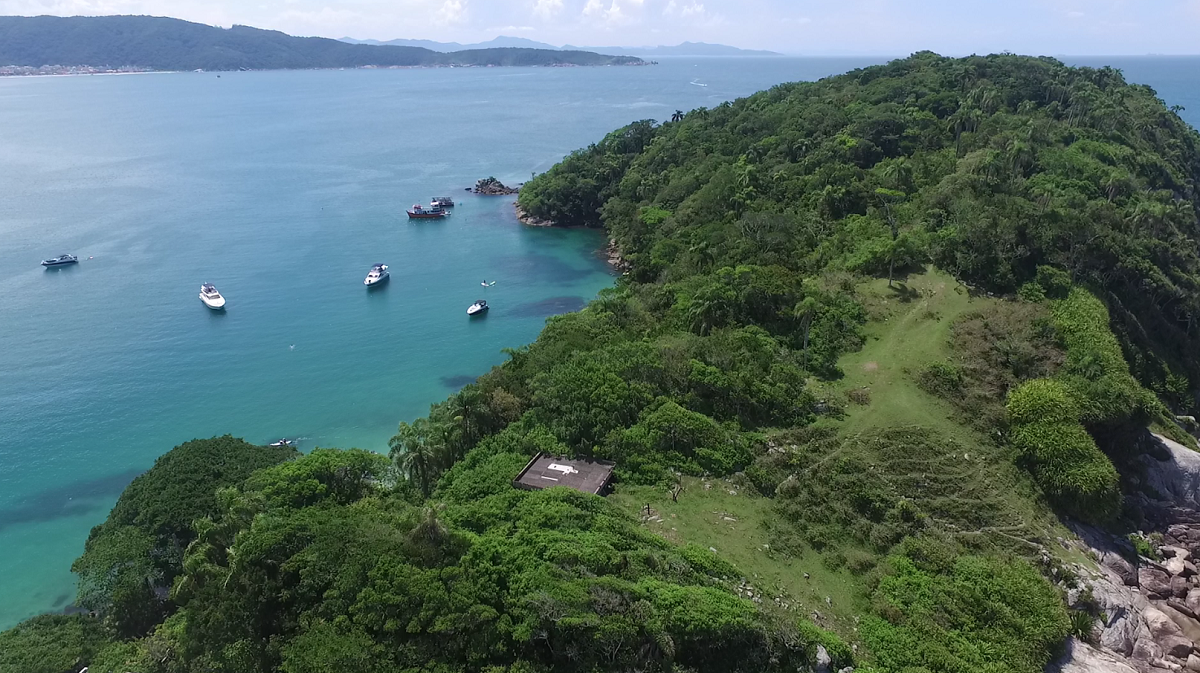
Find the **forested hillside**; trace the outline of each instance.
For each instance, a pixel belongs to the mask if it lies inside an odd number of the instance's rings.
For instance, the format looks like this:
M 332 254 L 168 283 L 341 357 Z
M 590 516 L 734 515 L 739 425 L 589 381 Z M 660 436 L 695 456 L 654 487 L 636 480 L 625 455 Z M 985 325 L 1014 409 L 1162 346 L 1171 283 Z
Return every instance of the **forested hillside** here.
M 0 65 L 40 67 L 45 65 L 143 68 L 153 70 L 185 70 L 290 69 L 383 66 L 491 65 L 500 66 L 605 65 L 639 64 L 641 59 L 594 54 L 589 52 L 530 49 L 480 49 L 443 53 L 417 47 L 356 45 L 330 39 L 295 37 L 279 32 L 239 26 L 226 29 L 169 18 L 142 16 L 65 17 L 22 17 L 0 17 Z
M 157 502 L 180 489 L 158 489 L 193 452 L 254 450 L 225 438 L 179 446 L 125 496 L 76 563 L 82 600 L 102 617 L 44 617 L 0 635 L 0 671 L 63 671 L 90 662 L 91 672 L 444 671 L 823 671 L 1040 673 L 1070 634 L 1088 636 L 1098 609 L 1064 599 L 1075 584 L 1062 517 L 1078 517 L 1120 533 L 1140 523 L 1129 503 L 1128 438 L 1150 426 L 1189 442 L 1174 418 L 1196 408 L 1198 314 L 1197 135 L 1145 87 L 1127 85 L 1116 71 L 1067 68 L 1056 61 L 1005 55 L 954 60 L 925 54 L 813 83 L 783 85 L 731 104 L 622 128 L 528 183 L 518 197 L 526 212 L 566 225 L 605 226 L 629 264 L 629 273 L 581 312 L 550 319 L 538 340 L 413 423 L 401 423 L 387 459 L 368 452 L 325 450 L 253 471 L 223 474 L 169 508 Z M 537 451 L 615 460 L 615 493 L 605 498 L 560 489 L 514 490 L 511 480 Z M 188 514 L 191 528 L 162 527 Z M 38 658 L 71 664 L 33 668 Z

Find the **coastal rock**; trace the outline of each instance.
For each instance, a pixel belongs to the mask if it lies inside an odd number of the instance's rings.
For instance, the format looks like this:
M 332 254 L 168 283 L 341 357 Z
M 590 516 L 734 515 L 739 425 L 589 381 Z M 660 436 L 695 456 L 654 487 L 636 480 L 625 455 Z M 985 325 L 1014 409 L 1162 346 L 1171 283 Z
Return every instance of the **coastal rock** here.
M 1105 552 L 1101 560 L 1101 565 L 1117 574 L 1126 586 L 1139 586 L 1138 571 L 1127 560 L 1118 553 L 1114 552 Z
M 1173 593 L 1171 582 L 1171 578 L 1165 571 L 1153 566 L 1144 566 L 1138 569 L 1138 583 L 1142 590 L 1154 597 L 1164 599 L 1171 596 Z
M 1118 658 L 1075 638 L 1070 638 L 1067 642 L 1064 654 L 1055 662 L 1047 668 L 1048 673 L 1139 673 L 1136 669 L 1123 662 Z
M 818 644 L 816 656 L 816 673 L 831 673 L 832 660 L 826 649 L 822 646 Z
M 1145 469 L 1145 484 L 1163 499 L 1168 499 L 1178 506 L 1194 508 L 1200 506 L 1200 454 L 1172 440 L 1155 434 L 1147 443 L 1153 452 L 1142 456 L 1140 461 Z M 1189 533 L 1188 538 L 1195 539 L 1195 533 Z
M 476 194 L 485 195 L 509 195 L 518 193 L 518 188 L 508 187 L 494 177 L 489 177 L 478 181 L 472 191 Z
M 515 209 L 517 218 L 520 222 L 529 226 L 546 227 L 555 226 L 554 222 L 548 219 L 541 218 L 530 214 L 521 207 L 519 203 L 515 203 Z

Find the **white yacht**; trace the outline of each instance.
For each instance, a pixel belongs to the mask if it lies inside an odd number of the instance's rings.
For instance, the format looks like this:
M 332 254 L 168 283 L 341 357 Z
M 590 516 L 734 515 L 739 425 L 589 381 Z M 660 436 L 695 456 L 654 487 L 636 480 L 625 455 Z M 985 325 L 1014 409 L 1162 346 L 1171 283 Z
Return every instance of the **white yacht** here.
M 474 316 L 482 314 L 488 311 L 490 307 L 489 307 L 485 299 L 478 300 L 467 309 L 467 314 L 470 316 Z
M 226 300 L 211 283 L 206 283 L 202 285 L 199 297 L 202 302 L 209 308 L 215 310 L 223 310 L 226 304 Z
M 389 277 L 388 266 L 385 264 L 375 264 L 370 271 L 364 280 L 364 285 L 369 287 L 386 281 Z

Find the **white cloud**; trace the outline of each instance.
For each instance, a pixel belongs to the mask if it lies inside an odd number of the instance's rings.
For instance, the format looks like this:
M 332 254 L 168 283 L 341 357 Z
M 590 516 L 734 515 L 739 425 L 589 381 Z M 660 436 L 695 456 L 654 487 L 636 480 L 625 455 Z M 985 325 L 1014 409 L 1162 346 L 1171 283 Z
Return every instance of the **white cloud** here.
M 697 17 L 705 15 L 706 11 L 704 4 L 694 1 L 680 3 L 675 0 L 669 0 L 663 11 L 663 16 L 678 16 L 682 18 Z
M 445 0 L 435 15 L 434 20 L 437 25 L 451 25 L 463 23 L 467 20 L 468 11 L 466 5 L 468 0 Z
M 533 13 L 540 18 L 547 19 L 554 17 L 562 11 L 563 7 L 563 0 L 535 0 L 533 7 Z

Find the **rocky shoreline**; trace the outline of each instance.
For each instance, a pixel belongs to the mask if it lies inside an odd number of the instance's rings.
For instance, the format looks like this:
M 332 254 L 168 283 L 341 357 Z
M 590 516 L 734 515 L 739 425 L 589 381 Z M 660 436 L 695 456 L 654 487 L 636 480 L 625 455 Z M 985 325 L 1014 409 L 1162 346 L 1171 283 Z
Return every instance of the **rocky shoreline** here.
M 1195 563 L 1200 560 L 1200 454 L 1171 440 L 1147 433 L 1140 443 L 1141 492 L 1128 498 L 1140 509 L 1146 522 L 1138 549 L 1131 541 L 1088 526 L 1072 525 L 1080 540 L 1060 542 L 1067 548 L 1075 546 L 1097 562 L 1092 569 L 1077 563 L 1071 567 L 1079 579 L 1066 589 L 1070 606 L 1096 616 L 1091 637 L 1085 640 L 1072 638 L 1063 657 L 1048 669 L 1051 673 L 1169 673 L 1200 670 L 1200 574 Z
M 603 257 L 613 269 L 623 275 L 629 273 L 632 265 L 624 257 L 615 238 L 609 238 L 602 252 Z M 555 227 L 559 226 L 551 220 L 537 217 L 526 212 L 518 203 L 513 203 L 517 219 L 523 224 L 534 227 Z

